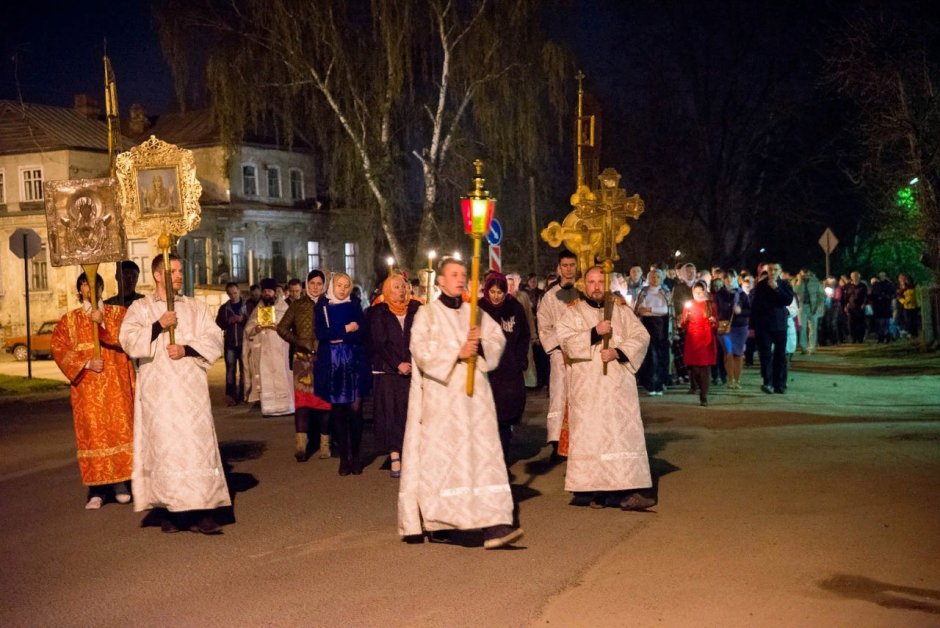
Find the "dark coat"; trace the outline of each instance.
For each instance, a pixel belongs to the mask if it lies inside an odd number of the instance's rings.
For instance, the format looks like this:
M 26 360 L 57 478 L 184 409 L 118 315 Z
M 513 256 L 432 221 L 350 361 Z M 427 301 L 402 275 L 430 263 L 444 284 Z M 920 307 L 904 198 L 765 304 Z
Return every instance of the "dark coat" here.
M 715 302 L 718 320 L 732 320 L 732 327 L 748 327 L 751 314 L 751 301 L 749 295 L 740 289 L 732 290 L 723 287 L 715 293 Z M 732 315 L 736 299 L 740 309 L 740 313 Z
M 315 323 L 318 348 L 314 369 L 314 386 L 315 394 L 325 400 L 334 399 L 341 395 L 349 397 L 354 391 L 360 398 L 368 392 L 371 382 L 371 372 L 364 345 L 366 334 L 366 321 L 358 301 L 352 300 L 344 303 L 330 304 L 325 297 L 320 297 L 315 308 Z M 350 349 L 347 361 L 338 363 L 333 354 L 338 352 L 333 348 L 336 340 Z M 359 327 L 356 331 L 347 332 L 344 326 L 351 322 L 356 322 Z
M 415 314 L 420 306 L 419 302 L 413 300 L 408 303 L 403 329 L 395 315 L 384 302 L 371 307 L 368 311 L 369 348 L 371 357 L 373 371 L 387 373 L 397 373 L 399 364 L 403 362 L 411 363 L 410 344 L 410 334 Z
M 776 289 L 770 287 L 765 277 L 754 288 L 751 294 L 751 317 L 752 327 L 758 331 L 768 331 L 775 332 L 786 331 L 788 327 L 788 318 L 789 314 L 787 308 L 794 298 L 793 290 L 788 281 L 782 279 L 778 280 Z
M 505 300 L 498 306 L 494 306 L 485 300 L 480 300 L 480 308 L 492 317 L 502 328 L 506 341 L 505 349 L 497 367 L 488 373 L 495 403 L 498 421 L 505 423 L 515 423 L 520 419 L 524 410 L 526 398 L 524 373 L 528 365 L 527 357 L 531 334 L 524 309 L 517 299 L 507 295 Z

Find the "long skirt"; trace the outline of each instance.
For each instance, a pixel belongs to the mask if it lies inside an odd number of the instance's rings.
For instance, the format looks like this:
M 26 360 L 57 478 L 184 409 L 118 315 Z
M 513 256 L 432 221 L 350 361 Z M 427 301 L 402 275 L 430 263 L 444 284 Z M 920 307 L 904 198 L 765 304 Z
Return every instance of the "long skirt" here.
M 410 376 L 405 376 L 395 373 L 377 373 L 374 378 L 374 412 L 376 450 L 381 452 L 402 451 L 407 416 Z

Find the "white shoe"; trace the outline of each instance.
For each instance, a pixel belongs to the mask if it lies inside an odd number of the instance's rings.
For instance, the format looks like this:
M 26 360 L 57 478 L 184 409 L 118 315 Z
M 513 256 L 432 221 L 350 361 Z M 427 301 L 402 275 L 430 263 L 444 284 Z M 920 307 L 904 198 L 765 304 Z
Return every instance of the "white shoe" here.
M 125 492 L 120 492 L 115 494 L 115 498 L 118 503 L 123 504 L 129 504 L 132 498 L 130 494 Z
M 101 508 L 103 504 L 103 498 L 97 495 L 95 495 L 90 498 L 86 504 L 85 509 L 88 510 L 97 510 Z

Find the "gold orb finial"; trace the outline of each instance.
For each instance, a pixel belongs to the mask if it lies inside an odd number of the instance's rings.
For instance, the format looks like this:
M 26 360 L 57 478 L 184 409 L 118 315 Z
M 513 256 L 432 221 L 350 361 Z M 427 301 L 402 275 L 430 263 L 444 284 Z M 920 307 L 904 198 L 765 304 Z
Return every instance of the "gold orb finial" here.
M 169 235 L 165 234 L 161 234 L 158 238 L 157 245 L 159 249 L 170 249 L 170 239 Z

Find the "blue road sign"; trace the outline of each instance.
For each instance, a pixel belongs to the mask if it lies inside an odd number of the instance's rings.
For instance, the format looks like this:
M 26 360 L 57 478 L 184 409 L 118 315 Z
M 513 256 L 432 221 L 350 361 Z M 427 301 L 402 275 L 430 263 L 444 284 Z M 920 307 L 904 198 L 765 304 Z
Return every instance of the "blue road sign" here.
M 494 218 L 491 222 L 491 226 L 486 236 L 486 240 L 489 245 L 495 246 L 500 244 L 502 240 L 502 228 L 498 219 Z

